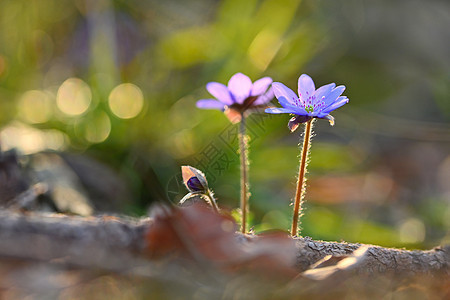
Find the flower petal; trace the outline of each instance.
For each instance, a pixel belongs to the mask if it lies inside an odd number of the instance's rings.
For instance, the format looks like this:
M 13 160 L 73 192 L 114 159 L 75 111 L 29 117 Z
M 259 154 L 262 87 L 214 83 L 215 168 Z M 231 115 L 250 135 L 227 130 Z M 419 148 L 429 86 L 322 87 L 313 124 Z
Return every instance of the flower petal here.
M 322 100 L 322 97 L 327 96 L 332 90 L 336 85 L 333 83 L 329 83 L 331 84 L 325 85 L 317 89 L 314 94 L 315 98 L 315 101 L 319 101 Z
M 209 93 L 221 102 L 227 105 L 232 105 L 234 102 L 227 87 L 223 84 L 216 82 L 211 82 L 206 85 L 206 89 L 207 89 Z
M 324 117 L 322 118 L 328 120 L 330 125 L 333 126 L 335 125 L 335 118 L 329 114 Z
M 251 96 L 258 96 L 264 94 L 267 90 L 272 82 L 273 82 L 272 78 L 268 77 L 264 77 L 254 82 L 251 91 Z
M 306 115 L 308 114 L 302 106 L 294 106 L 296 105 L 290 102 L 284 97 L 282 96 L 283 97 L 279 97 L 278 100 L 281 106 L 282 106 L 285 108 L 293 110 L 296 114 L 301 115 Z
M 228 90 L 230 91 L 234 98 L 235 102 L 242 104 L 247 97 L 249 97 L 252 87 L 252 83 L 249 77 L 241 73 L 237 73 L 231 77 L 228 83 Z
M 272 88 L 268 88 L 270 89 L 264 94 L 258 97 L 256 101 L 253 104 L 253 106 L 259 105 L 263 105 L 266 104 L 271 101 L 274 97 L 274 93 Z
M 345 86 L 341 85 L 332 90 L 328 95 L 325 95 L 324 104 L 324 110 L 329 106 L 335 102 L 336 102 L 339 96 L 344 92 L 345 88 Z
M 313 81 L 311 77 L 305 74 L 303 74 L 299 77 L 298 82 L 298 90 L 299 96 L 303 103 L 305 103 L 308 98 L 313 96 L 315 91 L 315 86 Z
M 272 85 L 273 90 L 275 95 L 277 99 L 281 97 L 284 97 L 287 102 L 294 106 L 297 101 L 298 97 L 291 89 L 287 87 L 283 84 L 279 82 L 274 82 Z
M 198 108 L 207 109 L 217 109 L 224 110 L 225 104 L 222 103 L 214 99 L 204 99 L 197 101 L 196 105 Z
M 344 105 L 349 102 L 349 99 L 345 96 L 341 96 L 332 104 L 323 110 L 322 111 L 321 113 L 325 113 L 327 114 L 332 111 Z
M 275 114 L 290 113 L 294 113 L 292 109 L 282 108 L 274 107 L 270 107 L 272 108 L 266 108 L 265 111 L 267 113 Z

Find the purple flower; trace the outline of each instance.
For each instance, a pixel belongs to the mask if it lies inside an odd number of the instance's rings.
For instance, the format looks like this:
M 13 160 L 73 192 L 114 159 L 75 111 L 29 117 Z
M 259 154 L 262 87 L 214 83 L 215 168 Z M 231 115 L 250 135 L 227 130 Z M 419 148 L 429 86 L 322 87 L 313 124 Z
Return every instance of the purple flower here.
M 224 111 L 228 118 L 234 123 L 239 122 L 241 117 L 244 112 L 250 112 L 250 110 L 264 107 L 274 97 L 273 92 L 270 86 L 273 80 L 269 77 L 264 77 L 252 83 L 251 79 L 247 76 L 241 73 L 235 73 L 230 79 L 227 86 L 217 82 L 211 82 L 206 85 L 206 87 L 209 93 L 217 99 L 204 99 L 197 101 L 197 107 L 204 109 L 218 109 Z
M 331 125 L 334 125 L 334 118 L 328 113 L 348 103 L 349 99 L 345 96 L 341 96 L 345 89 L 343 85 L 337 86 L 333 83 L 328 84 L 321 87 L 316 90 L 312 78 L 306 74 L 302 74 L 299 78 L 298 83 L 298 96 L 290 89 L 283 84 L 275 81 L 272 85 L 275 95 L 282 107 L 283 108 L 267 108 L 265 112 L 274 114 L 287 113 L 296 115 L 290 119 L 288 126 L 292 133 L 301 123 L 306 122 L 314 118 L 320 118 L 329 120 Z

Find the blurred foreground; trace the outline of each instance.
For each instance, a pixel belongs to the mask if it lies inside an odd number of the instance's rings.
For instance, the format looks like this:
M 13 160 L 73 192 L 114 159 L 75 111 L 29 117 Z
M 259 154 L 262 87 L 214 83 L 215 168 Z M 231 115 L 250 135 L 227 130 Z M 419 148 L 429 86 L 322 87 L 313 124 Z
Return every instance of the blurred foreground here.
M 107 217 L 80 218 L 56 214 L 0 212 L 0 288 L 0 298 L 5 299 L 42 298 L 49 299 L 136 299 L 140 298 L 167 299 L 288 299 L 296 298 L 327 299 L 343 298 L 374 299 L 386 298 L 405 299 L 444 299 L 449 296 L 450 247 L 442 247 L 427 251 L 410 251 L 355 244 L 315 241 L 309 238 L 291 238 L 287 234 L 279 232 L 255 236 L 236 233 L 237 226 L 229 215 L 215 213 L 208 207 L 196 205 L 181 209 L 164 206 L 153 206 L 150 218 L 142 219 Z

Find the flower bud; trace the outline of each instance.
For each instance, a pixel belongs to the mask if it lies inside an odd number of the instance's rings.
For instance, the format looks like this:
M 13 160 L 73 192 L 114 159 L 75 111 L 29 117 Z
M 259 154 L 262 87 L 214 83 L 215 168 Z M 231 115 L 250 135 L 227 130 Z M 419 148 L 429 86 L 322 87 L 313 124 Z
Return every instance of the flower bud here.
M 208 190 L 208 184 L 205 176 L 204 173 L 197 169 L 190 166 L 183 166 L 181 167 L 182 171 L 183 183 L 190 192 L 195 193 L 206 193 Z
M 288 123 L 288 127 L 291 132 L 294 132 L 298 127 L 301 123 L 304 123 L 311 120 L 313 118 L 309 116 L 298 115 L 291 118 Z

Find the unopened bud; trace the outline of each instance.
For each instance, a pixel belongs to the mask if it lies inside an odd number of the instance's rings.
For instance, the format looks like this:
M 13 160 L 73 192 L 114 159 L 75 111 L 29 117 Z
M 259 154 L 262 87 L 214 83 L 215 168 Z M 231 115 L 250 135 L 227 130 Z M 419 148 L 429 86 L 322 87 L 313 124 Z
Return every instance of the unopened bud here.
M 313 117 L 301 115 L 298 115 L 291 118 L 288 123 L 288 127 L 291 132 L 294 132 L 298 127 L 301 123 L 304 123 L 311 120 Z
M 195 193 L 206 193 L 208 190 L 208 184 L 205 176 L 204 173 L 197 169 L 190 166 L 183 166 L 181 167 L 182 171 L 183 183 L 190 192 Z

